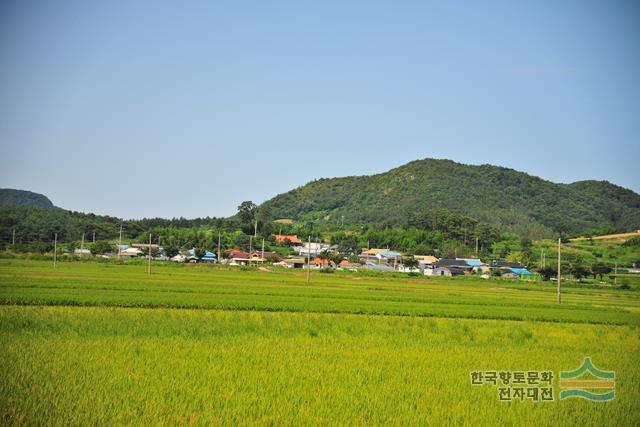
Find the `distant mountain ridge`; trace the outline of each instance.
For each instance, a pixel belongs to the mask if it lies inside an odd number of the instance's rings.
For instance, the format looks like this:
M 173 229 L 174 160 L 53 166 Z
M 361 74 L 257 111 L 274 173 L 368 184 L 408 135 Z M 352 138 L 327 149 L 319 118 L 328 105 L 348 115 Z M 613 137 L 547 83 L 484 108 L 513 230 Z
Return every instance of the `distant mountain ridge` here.
M 29 191 L 3 188 L 0 191 L 0 206 L 10 205 L 11 206 L 32 206 L 45 209 L 56 210 L 61 208 L 56 207 L 49 198 L 41 194 Z
M 319 226 L 326 224 L 335 226 L 344 221 L 345 226 L 382 225 L 402 226 L 410 224 L 413 216 L 444 209 L 496 226 L 500 231 L 511 231 L 523 237 L 536 238 L 555 237 L 558 233 L 577 234 L 599 229 L 628 231 L 640 229 L 640 195 L 630 190 L 605 181 L 581 181 L 568 184 L 558 184 L 511 169 L 490 165 L 465 165 L 448 160 L 424 159 L 414 161 L 381 174 L 320 179 L 272 198 L 261 205 L 259 209 L 270 211 L 271 219 L 289 218 L 299 221 L 308 221 Z M 57 207 L 44 195 L 24 190 L 0 189 L 0 206 L 27 206 L 79 215 Z M 150 219 L 145 222 L 154 226 L 189 224 L 220 224 L 224 219 L 206 218 L 191 221 L 184 219 L 165 220 L 160 218 Z M 119 219 L 88 214 L 92 218 L 102 218 L 109 225 Z
M 640 194 L 605 181 L 581 181 L 570 184 L 558 184 L 511 169 L 490 165 L 466 165 L 447 160 L 425 159 L 414 161 L 380 174 L 365 176 L 356 176 L 316 180 L 266 201 L 261 207 L 269 209 L 275 218 L 317 221 L 341 221 L 344 215 L 344 223 L 356 224 L 375 223 L 404 224 L 411 215 L 440 208 L 464 214 L 525 236 L 538 237 L 549 237 L 559 232 L 578 233 L 589 230 L 612 227 L 621 230 L 640 229 Z

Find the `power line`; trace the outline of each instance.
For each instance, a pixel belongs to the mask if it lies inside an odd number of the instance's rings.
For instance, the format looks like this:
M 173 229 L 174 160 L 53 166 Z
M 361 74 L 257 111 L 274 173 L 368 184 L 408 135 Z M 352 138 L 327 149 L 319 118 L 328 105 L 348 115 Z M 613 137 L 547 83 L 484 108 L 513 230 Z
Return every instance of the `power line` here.
M 54 250 L 53 265 L 54 269 L 56 268 L 57 258 L 57 233 L 55 233 L 54 238 Z
M 311 267 L 310 262 L 311 242 L 311 236 L 309 236 L 308 239 L 308 245 L 307 264 L 307 282 L 306 280 L 307 286 L 310 282 L 310 273 Z
M 121 256 L 121 252 L 122 236 L 122 222 L 120 225 L 119 235 L 118 246 L 118 257 L 120 260 Z
M 560 304 L 561 302 L 561 240 L 559 237 L 558 242 L 558 247 L 557 274 L 557 303 Z

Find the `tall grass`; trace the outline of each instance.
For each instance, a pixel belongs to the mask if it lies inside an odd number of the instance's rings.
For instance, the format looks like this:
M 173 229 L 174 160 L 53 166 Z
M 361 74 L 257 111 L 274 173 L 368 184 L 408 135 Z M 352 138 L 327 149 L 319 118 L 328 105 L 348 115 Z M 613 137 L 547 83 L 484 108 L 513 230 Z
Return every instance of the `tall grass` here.
M 0 419 L 7 425 L 60 425 L 131 424 L 142 425 L 179 424 L 212 425 L 532 425 L 639 425 L 638 401 L 640 397 L 639 332 L 637 327 L 576 324 L 335 314 L 250 312 L 199 310 L 0 306 Z M 543 403 L 523 402 L 499 403 L 495 388 L 469 386 L 469 372 L 475 370 L 567 370 L 576 368 L 586 354 L 601 368 L 616 371 L 617 399 L 604 405 L 578 400 Z

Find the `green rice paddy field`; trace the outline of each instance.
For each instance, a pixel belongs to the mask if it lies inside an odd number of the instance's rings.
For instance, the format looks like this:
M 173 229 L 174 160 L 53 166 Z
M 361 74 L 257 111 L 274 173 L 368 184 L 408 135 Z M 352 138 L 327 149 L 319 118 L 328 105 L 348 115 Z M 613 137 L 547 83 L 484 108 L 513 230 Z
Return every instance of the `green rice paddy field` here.
M 0 424 L 7 425 L 237 425 L 640 425 L 640 291 L 630 290 L 566 287 L 561 307 L 555 303 L 555 289 L 550 285 L 468 279 L 378 278 L 314 273 L 311 285 L 306 285 L 304 274 L 289 272 L 234 271 L 156 265 L 150 277 L 145 266 L 62 261 L 54 271 L 49 262 L 1 259 L 0 272 Z M 554 371 L 554 402 L 518 401 L 500 402 L 496 386 L 471 386 L 470 371 Z M 600 370 L 615 371 L 615 399 L 606 403 L 579 399 L 559 400 L 558 372 L 577 369 L 587 355 Z

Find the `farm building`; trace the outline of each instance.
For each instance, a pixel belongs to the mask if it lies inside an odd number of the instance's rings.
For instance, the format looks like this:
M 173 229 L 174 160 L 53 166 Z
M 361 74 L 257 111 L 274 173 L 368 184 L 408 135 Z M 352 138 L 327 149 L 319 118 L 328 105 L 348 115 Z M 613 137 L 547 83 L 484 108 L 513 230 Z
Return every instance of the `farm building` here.
M 376 271 L 394 271 L 393 267 L 386 264 L 375 264 L 371 262 L 367 262 L 361 267 L 363 268 Z
M 304 268 L 306 261 L 304 258 L 298 257 L 289 257 L 291 258 L 286 258 L 281 262 L 285 263 L 287 268 Z
M 516 274 L 520 277 L 525 276 L 531 276 L 534 274 L 533 273 L 525 268 L 512 268 L 510 271 L 515 274 Z

